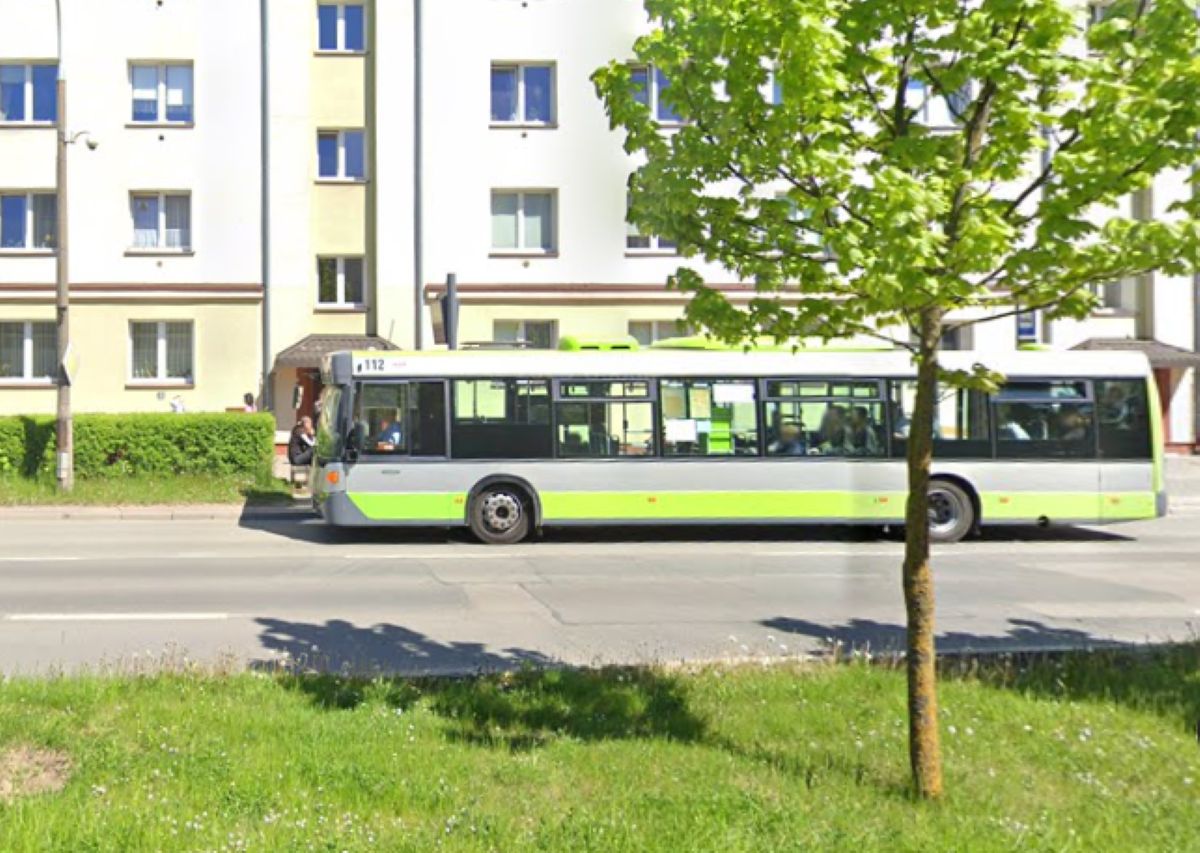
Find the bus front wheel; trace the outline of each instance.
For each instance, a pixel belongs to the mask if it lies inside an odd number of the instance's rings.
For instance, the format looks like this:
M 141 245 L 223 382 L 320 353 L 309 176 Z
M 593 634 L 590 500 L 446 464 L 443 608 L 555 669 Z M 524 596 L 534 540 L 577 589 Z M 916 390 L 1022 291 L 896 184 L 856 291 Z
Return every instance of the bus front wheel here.
M 948 480 L 934 479 L 929 484 L 929 508 L 928 512 L 930 539 L 935 542 L 951 543 L 960 541 L 971 532 L 975 524 L 975 513 L 973 501 L 963 488 Z
M 506 484 L 498 484 L 484 489 L 472 500 L 470 515 L 470 528 L 477 538 L 486 544 L 511 544 L 523 540 L 528 534 L 530 527 L 529 501 L 520 489 Z

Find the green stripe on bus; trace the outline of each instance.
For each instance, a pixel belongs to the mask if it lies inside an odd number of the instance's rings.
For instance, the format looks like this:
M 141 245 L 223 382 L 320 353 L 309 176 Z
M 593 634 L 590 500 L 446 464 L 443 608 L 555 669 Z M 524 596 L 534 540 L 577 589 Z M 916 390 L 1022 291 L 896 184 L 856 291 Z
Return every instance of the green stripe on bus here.
M 839 519 L 873 521 L 903 518 L 906 492 L 784 491 L 717 492 L 713 491 L 572 491 L 540 493 L 543 520 L 548 523 L 564 521 L 727 519 Z M 1119 521 L 1156 517 L 1156 505 L 1154 492 L 1093 493 L 1089 492 L 1004 492 L 981 494 L 982 522 L 1034 520 L 1042 516 L 1055 519 Z M 466 496 L 461 493 L 348 493 L 348 497 L 367 519 L 382 521 L 464 522 Z
M 396 521 L 461 522 L 465 520 L 465 495 L 457 493 L 348 493 L 349 500 L 369 519 L 379 521 L 391 520 Z
M 548 522 L 572 520 L 607 519 L 674 519 L 707 518 L 711 519 L 850 518 L 866 520 L 899 518 L 904 514 L 904 493 L 763 491 L 743 492 L 654 491 L 606 492 L 573 491 L 544 493 L 540 495 L 544 520 Z

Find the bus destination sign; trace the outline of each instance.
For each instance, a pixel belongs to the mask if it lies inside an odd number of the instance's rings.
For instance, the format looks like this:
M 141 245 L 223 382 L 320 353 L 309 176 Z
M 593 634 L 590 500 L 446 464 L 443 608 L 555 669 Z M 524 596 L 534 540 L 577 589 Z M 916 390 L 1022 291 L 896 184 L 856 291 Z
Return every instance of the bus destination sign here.
M 405 359 L 396 357 L 370 355 L 355 358 L 353 366 L 353 374 L 357 376 L 379 376 L 394 373 L 403 368 L 405 364 Z

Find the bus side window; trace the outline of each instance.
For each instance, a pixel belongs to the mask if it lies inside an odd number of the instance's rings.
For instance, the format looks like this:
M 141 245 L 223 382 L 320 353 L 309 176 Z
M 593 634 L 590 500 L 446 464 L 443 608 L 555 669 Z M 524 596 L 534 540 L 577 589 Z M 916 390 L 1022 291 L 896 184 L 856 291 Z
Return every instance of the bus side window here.
M 1016 381 L 1003 385 L 994 398 L 998 458 L 1090 458 L 1095 456 L 1095 406 L 1086 396 L 1086 382 Z
M 939 385 L 934 410 L 933 437 L 934 456 L 941 458 L 989 458 L 992 453 L 991 448 L 987 396 L 983 392 Z M 906 380 L 890 382 L 889 410 L 891 419 L 892 456 L 904 457 L 916 398 L 916 382 Z
M 1096 380 L 1095 385 L 1100 456 L 1107 459 L 1151 459 L 1151 442 L 1146 383 L 1142 378 L 1121 380 Z
M 530 379 L 465 379 L 452 382 L 454 409 L 451 430 L 451 454 L 456 459 L 543 459 L 552 457 L 553 436 L 550 421 L 550 386 L 548 380 Z

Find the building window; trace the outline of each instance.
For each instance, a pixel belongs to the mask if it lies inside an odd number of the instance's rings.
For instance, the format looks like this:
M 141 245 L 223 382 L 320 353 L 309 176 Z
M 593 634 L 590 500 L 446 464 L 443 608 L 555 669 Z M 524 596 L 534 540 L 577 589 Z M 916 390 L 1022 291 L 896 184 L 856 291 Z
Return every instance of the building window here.
M 1131 313 L 1137 311 L 1137 299 L 1138 279 L 1130 277 L 1095 285 L 1092 289 L 1097 299 L 1096 311 L 1103 313 Z
M 318 271 L 318 304 L 322 306 L 337 306 L 360 307 L 365 306 L 365 263 L 362 257 L 323 257 L 317 259 Z
M 57 360 L 57 341 L 55 325 L 50 322 L 6 322 L 0 322 L 0 380 L 11 380 L 37 382 L 51 382 L 55 376 Z
M 970 83 L 951 94 L 944 96 L 935 94 L 931 87 L 923 81 L 909 80 L 906 92 L 906 106 L 914 112 L 913 121 L 931 128 L 954 128 L 962 125 L 973 95 Z
M 52 193 L 0 193 L 0 250 L 46 250 L 55 248 L 57 229 L 57 209 L 56 196 Z
M 676 254 L 678 250 L 676 242 L 659 236 L 642 234 L 634 223 L 629 221 L 629 212 L 632 206 L 631 198 L 627 195 L 626 232 L 626 249 L 631 252 L 653 254 Z
M 633 66 L 630 71 L 636 100 L 646 106 L 660 124 L 683 124 L 683 118 L 666 94 L 670 86 L 670 82 L 662 71 L 652 66 Z
M 365 132 L 361 130 L 318 131 L 318 177 L 323 179 L 359 181 L 365 180 L 366 172 Z
M 363 5 L 350 3 L 328 4 L 318 4 L 318 50 L 329 52 L 344 52 L 359 53 L 365 51 L 365 14 Z
M 130 196 L 134 231 L 133 249 L 187 251 L 192 248 L 190 222 L 190 195 L 178 193 L 135 193 Z
M 147 322 L 135 321 L 130 323 L 130 379 L 135 382 L 153 382 L 191 384 L 193 380 L 193 324 L 188 321 L 167 321 Z
M 557 322 L 552 320 L 495 320 L 493 328 L 493 338 L 494 342 L 521 345 L 536 349 L 554 349 L 557 345 Z
M 190 124 L 194 121 L 193 100 L 193 66 L 189 64 L 162 64 L 139 63 L 130 65 L 130 78 L 132 93 L 132 122 L 137 123 L 169 123 Z
M 56 85 L 57 79 L 57 64 L 0 64 L 0 123 L 54 123 L 57 119 Z
M 492 231 L 492 249 L 501 252 L 518 252 L 549 253 L 555 251 L 555 193 L 551 191 L 505 191 L 493 190 L 491 201 Z
M 660 340 L 688 336 L 691 332 L 685 321 L 681 320 L 630 320 L 628 324 L 628 334 L 644 347 Z
M 554 86 L 554 66 L 549 64 L 493 64 L 491 70 L 491 121 L 496 124 L 535 125 L 548 125 L 554 122 L 555 91 Z

